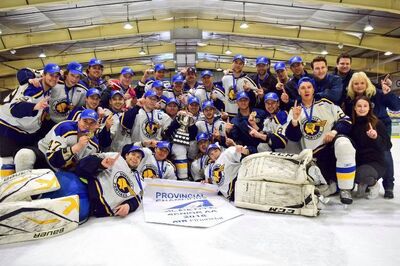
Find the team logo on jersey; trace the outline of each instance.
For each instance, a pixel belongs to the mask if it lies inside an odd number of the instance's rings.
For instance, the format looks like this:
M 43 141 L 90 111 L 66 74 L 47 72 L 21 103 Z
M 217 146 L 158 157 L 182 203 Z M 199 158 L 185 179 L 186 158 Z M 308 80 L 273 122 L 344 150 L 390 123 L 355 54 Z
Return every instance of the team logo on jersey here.
M 54 112 L 62 115 L 63 114 L 67 114 L 70 109 L 68 104 L 65 99 L 61 99 L 53 102 L 52 107 L 52 108 Z
M 224 165 L 219 164 L 215 164 L 217 165 L 214 165 L 212 170 L 212 174 L 211 179 L 212 177 L 213 182 L 219 185 L 223 184 L 224 180 Z
M 119 171 L 114 175 L 113 182 L 113 186 L 114 190 L 118 196 L 125 198 L 132 196 L 135 196 L 135 193 L 133 189 L 134 185 L 133 184 L 125 173 L 121 171 Z
M 142 177 L 145 178 L 156 178 L 157 176 L 157 170 L 155 166 L 150 164 L 147 164 L 144 166 L 144 170 L 142 172 Z
M 324 128 L 327 122 L 327 120 L 320 120 L 316 118 L 313 117 L 311 122 L 306 121 L 308 120 L 303 121 L 303 130 L 305 134 L 305 138 L 310 140 L 314 140 L 319 138 L 322 134 L 324 130 Z
M 228 98 L 229 102 L 234 103 L 235 103 L 236 99 L 236 93 L 234 89 L 232 88 L 234 87 L 229 87 L 228 94 Z
M 153 121 L 154 122 L 150 124 L 148 120 L 147 119 L 143 125 L 143 126 L 142 130 L 145 136 L 149 138 L 151 138 L 155 136 L 157 134 L 158 130 L 161 126 L 157 123 Z

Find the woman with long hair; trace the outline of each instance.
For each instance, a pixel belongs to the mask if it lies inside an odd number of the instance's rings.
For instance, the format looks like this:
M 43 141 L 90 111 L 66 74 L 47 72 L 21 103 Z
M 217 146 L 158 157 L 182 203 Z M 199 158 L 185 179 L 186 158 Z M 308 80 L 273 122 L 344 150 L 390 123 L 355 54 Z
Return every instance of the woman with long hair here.
M 384 175 L 385 167 L 384 152 L 390 150 L 391 146 L 390 138 L 386 131 L 385 125 L 373 114 L 372 108 L 372 104 L 368 96 L 363 95 L 356 98 L 354 102 L 353 113 L 353 127 L 350 135 L 356 150 L 356 172 L 355 183 L 358 183 L 357 197 L 366 197 L 370 199 L 376 198 L 379 194 L 379 184 L 377 181 L 380 177 Z
M 400 110 L 400 98 L 391 92 L 391 89 L 386 79 L 382 79 L 380 86 L 376 87 L 370 80 L 364 72 L 355 72 L 352 77 L 347 88 L 348 96 L 345 101 L 345 113 L 351 117 L 352 113 L 355 97 L 365 95 L 371 100 L 373 112 L 378 119 L 382 121 L 386 128 L 387 135 L 391 137 L 391 120 L 387 113 L 387 109 L 398 111 Z M 394 172 L 393 159 L 390 150 L 384 151 L 384 155 L 386 171 L 383 177 L 383 186 L 385 190 L 384 198 L 391 199 L 395 196 L 393 195 L 394 179 Z

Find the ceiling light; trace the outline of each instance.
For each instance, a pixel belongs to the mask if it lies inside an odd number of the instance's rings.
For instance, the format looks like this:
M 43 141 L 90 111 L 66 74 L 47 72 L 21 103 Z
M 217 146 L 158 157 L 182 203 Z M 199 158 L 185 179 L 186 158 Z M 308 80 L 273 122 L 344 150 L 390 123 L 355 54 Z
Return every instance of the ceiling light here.
M 339 43 L 338 46 L 339 49 L 343 49 L 344 46 L 343 43 Z
M 11 49 L 10 52 L 10 53 L 14 55 L 15 53 L 16 55 L 16 50 L 15 49 Z
M 323 55 L 327 55 L 328 53 L 328 51 L 324 49 L 325 50 L 321 51 L 322 56 Z
M 220 67 L 219 67 L 215 70 L 220 72 L 224 70 Z
M 250 26 L 246 23 L 245 14 L 245 2 L 243 2 L 243 14 L 242 21 L 240 25 L 240 28 L 242 29 L 246 29 Z
M 134 27 L 128 22 L 126 22 L 123 27 L 123 28 L 127 30 L 130 30 Z
M 207 46 L 207 43 L 201 42 L 197 42 L 197 45 L 201 47 Z
M 142 46 L 139 52 L 139 55 L 146 55 L 146 53 L 143 47 Z
M 391 51 L 388 51 L 384 53 L 385 56 L 389 56 L 393 54 Z
M 2 34 L 2 30 L 0 28 L 0 34 Z
M 226 55 L 231 55 L 232 53 L 232 51 L 228 48 L 225 52 Z
M 366 32 L 367 32 L 371 31 L 375 28 L 371 25 L 369 17 L 368 19 L 368 23 L 365 25 L 364 30 Z
M 242 21 L 240 25 L 240 28 L 242 29 L 246 29 L 250 26 L 245 22 L 247 21 Z
M 43 50 L 38 56 L 40 58 L 46 58 L 46 55 Z

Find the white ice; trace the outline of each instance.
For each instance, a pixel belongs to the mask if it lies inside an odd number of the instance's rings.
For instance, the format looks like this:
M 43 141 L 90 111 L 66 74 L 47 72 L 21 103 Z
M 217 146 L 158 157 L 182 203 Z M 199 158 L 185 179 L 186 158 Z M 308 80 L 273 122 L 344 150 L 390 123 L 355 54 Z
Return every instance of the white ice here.
M 244 215 L 211 228 L 206 229 L 171 226 L 144 222 L 143 211 L 139 210 L 125 218 L 107 218 L 99 219 L 93 218 L 76 230 L 58 237 L 36 241 L 0 246 L 0 266 L 25 265 L 55 266 L 60 265 L 216 265 L 361 265 L 400 265 L 400 139 L 393 139 L 392 152 L 395 158 L 395 175 L 399 181 L 395 187 L 395 197 L 392 201 L 383 199 L 383 187 L 377 200 L 358 199 L 345 210 L 336 197 L 332 198 L 328 205 L 317 218 L 313 218 L 265 213 L 247 210 L 243 210 Z

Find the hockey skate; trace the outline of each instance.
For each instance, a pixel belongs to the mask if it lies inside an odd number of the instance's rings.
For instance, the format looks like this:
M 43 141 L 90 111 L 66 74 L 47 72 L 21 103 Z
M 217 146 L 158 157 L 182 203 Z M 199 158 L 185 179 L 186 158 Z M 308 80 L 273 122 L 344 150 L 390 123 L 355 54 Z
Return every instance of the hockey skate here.
M 339 194 L 341 203 L 345 204 L 347 205 L 352 204 L 353 201 L 350 190 L 346 190 L 342 189 Z

